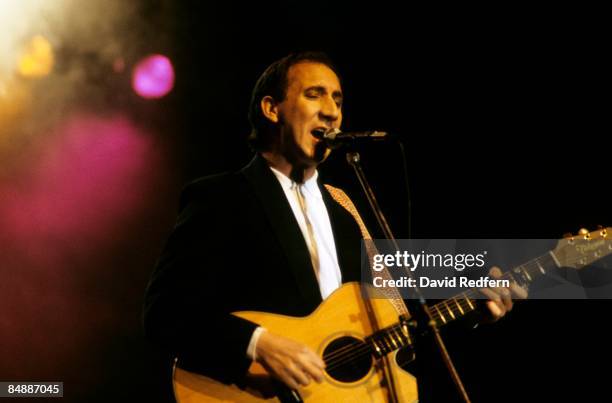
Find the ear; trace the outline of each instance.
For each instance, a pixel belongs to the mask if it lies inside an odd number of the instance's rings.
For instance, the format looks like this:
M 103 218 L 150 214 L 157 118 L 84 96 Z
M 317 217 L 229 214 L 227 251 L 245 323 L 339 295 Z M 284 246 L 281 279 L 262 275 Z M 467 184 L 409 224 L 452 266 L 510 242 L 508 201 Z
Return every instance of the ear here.
M 270 96 L 264 96 L 261 101 L 260 105 L 263 115 L 269 120 L 274 123 L 278 123 L 279 121 L 278 109 L 278 105 L 276 101 Z

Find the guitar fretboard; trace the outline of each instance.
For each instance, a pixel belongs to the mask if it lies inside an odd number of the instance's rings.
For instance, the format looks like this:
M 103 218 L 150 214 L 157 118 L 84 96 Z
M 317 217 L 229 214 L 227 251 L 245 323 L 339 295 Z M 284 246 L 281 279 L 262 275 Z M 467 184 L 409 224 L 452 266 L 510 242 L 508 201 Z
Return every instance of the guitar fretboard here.
M 520 286 L 527 288 L 535 279 L 561 267 L 582 268 L 612 253 L 612 240 L 608 235 L 612 228 L 603 228 L 598 231 L 584 234 L 576 238 L 567 238 L 560 241 L 555 249 L 533 259 L 502 274 L 499 279 L 508 280 Z M 463 317 L 477 309 L 477 300 L 485 298 L 478 289 L 472 288 L 453 297 L 429 306 L 430 315 L 435 322 L 436 326 L 440 327 Z M 380 330 L 366 338 L 366 344 L 351 346 L 347 350 L 359 350 L 363 353 L 364 349 L 379 358 L 391 352 L 412 344 L 406 322 L 399 322 L 391 326 Z M 401 301 L 398 290 L 394 288 L 388 297 Z M 380 274 L 384 274 L 385 278 L 391 278 L 388 272 L 385 270 Z M 403 316 L 408 312 L 404 309 L 399 313 Z
M 463 317 L 467 314 L 475 310 L 477 306 L 476 301 L 483 298 L 481 293 L 476 289 L 470 289 L 452 298 L 434 304 L 429 307 L 432 316 L 436 323 L 439 327 Z M 501 279 L 506 279 L 516 283 L 520 286 L 526 287 L 538 277 L 546 274 L 551 270 L 560 267 L 560 263 L 552 250 L 545 254 L 533 259 L 506 272 L 501 277 Z

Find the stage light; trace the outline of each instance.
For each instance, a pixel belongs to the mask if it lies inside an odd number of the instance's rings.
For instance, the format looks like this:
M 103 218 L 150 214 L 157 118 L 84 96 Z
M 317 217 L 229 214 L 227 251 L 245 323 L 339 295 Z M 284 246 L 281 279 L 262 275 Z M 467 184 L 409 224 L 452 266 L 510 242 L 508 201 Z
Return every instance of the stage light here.
M 70 244 L 83 251 L 97 244 L 93 239 L 100 240 L 112 232 L 115 225 L 146 206 L 151 185 L 159 176 L 159 155 L 154 151 L 152 137 L 121 113 L 102 117 L 87 113 L 75 113 L 39 139 L 39 148 L 11 157 L 21 168 L 15 171 L 11 181 L 5 183 L 0 180 L 0 223 L 7 224 L 3 229 L 16 242 L 26 247 L 34 239 L 38 239 L 38 245 L 50 246 L 48 242 L 59 243 L 58 248 Z
M 117 57 L 113 62 L 113 69 L 115 72 L 116 73 L 122 73 L 125 69 L 125 60 L 121 57 Z
M 27 45 L 25 51 L 20 58 L 18 64 L 18 73 L 24 77 L 31 78 L 38 78 L 43 77 L 49 74 L 53 67 L 54 59 L 52 46 L 47 39 L 40 35 L 36 35 Z
M 132 86 L 135 92 L 143 98 L 150 99 L 161 98 L 170 92 L 174 85 L 175 76 L 173 67 L 170 61 L 166 56 L 155 54 L 146 57 L 135 66 L 132 76 Z
M 3 146 L 4 142 L 10 140 L 5 136 L 3 136 L 6 130 L 9 130 L 11 126 L 10 123 L 27 109 L 31 103 L 32 97 L 30 89 L 28 85 L 20 80 L 15 80 L 3 81 L 0 77 L 0 150 Z

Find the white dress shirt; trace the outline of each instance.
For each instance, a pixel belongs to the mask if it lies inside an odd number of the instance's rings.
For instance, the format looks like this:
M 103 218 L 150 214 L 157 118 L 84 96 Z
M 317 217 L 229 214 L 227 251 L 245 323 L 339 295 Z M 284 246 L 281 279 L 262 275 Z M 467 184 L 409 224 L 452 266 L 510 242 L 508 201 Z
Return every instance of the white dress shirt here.
M 317 183 L 318 174 L 316 170 L 313 176 L 302 184 L 298 184 L 276 169 L 271 167 L 270 168 L 281 185 L 301 231 L 312 258 L 318 257 L 318 265 L 313 261 L 314 268 L 322 298 L 326 299 L 333 291 L 340 287 L 342 280 L 331 224 L 321 191 Z M 265 329 L 259 326 L 252 336 L 247 351 L 247 356 L 254 360 L 257 341 Z M 301 192 L 305 201 L 306 217 L 298 199 L 297 191 Z M 309 221 L 313 233 L 309 235 L 307 219 Z M 312 236 L 316 244 L 314 248 L 311 243 Z

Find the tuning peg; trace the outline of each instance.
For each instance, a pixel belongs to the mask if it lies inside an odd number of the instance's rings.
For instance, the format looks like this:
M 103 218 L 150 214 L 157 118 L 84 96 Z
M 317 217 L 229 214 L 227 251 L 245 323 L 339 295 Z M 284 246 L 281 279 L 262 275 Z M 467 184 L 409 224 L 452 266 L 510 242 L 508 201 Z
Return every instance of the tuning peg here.
M 591 234 L 587 229 L 583 228 L 579 230 L 579 235 L 581 235 L 586 241 L 591 240 Z
M 563 234 L 563 238 L 572 238 L 573 236 L 573 234 L 569 232 L 567 232 Z

